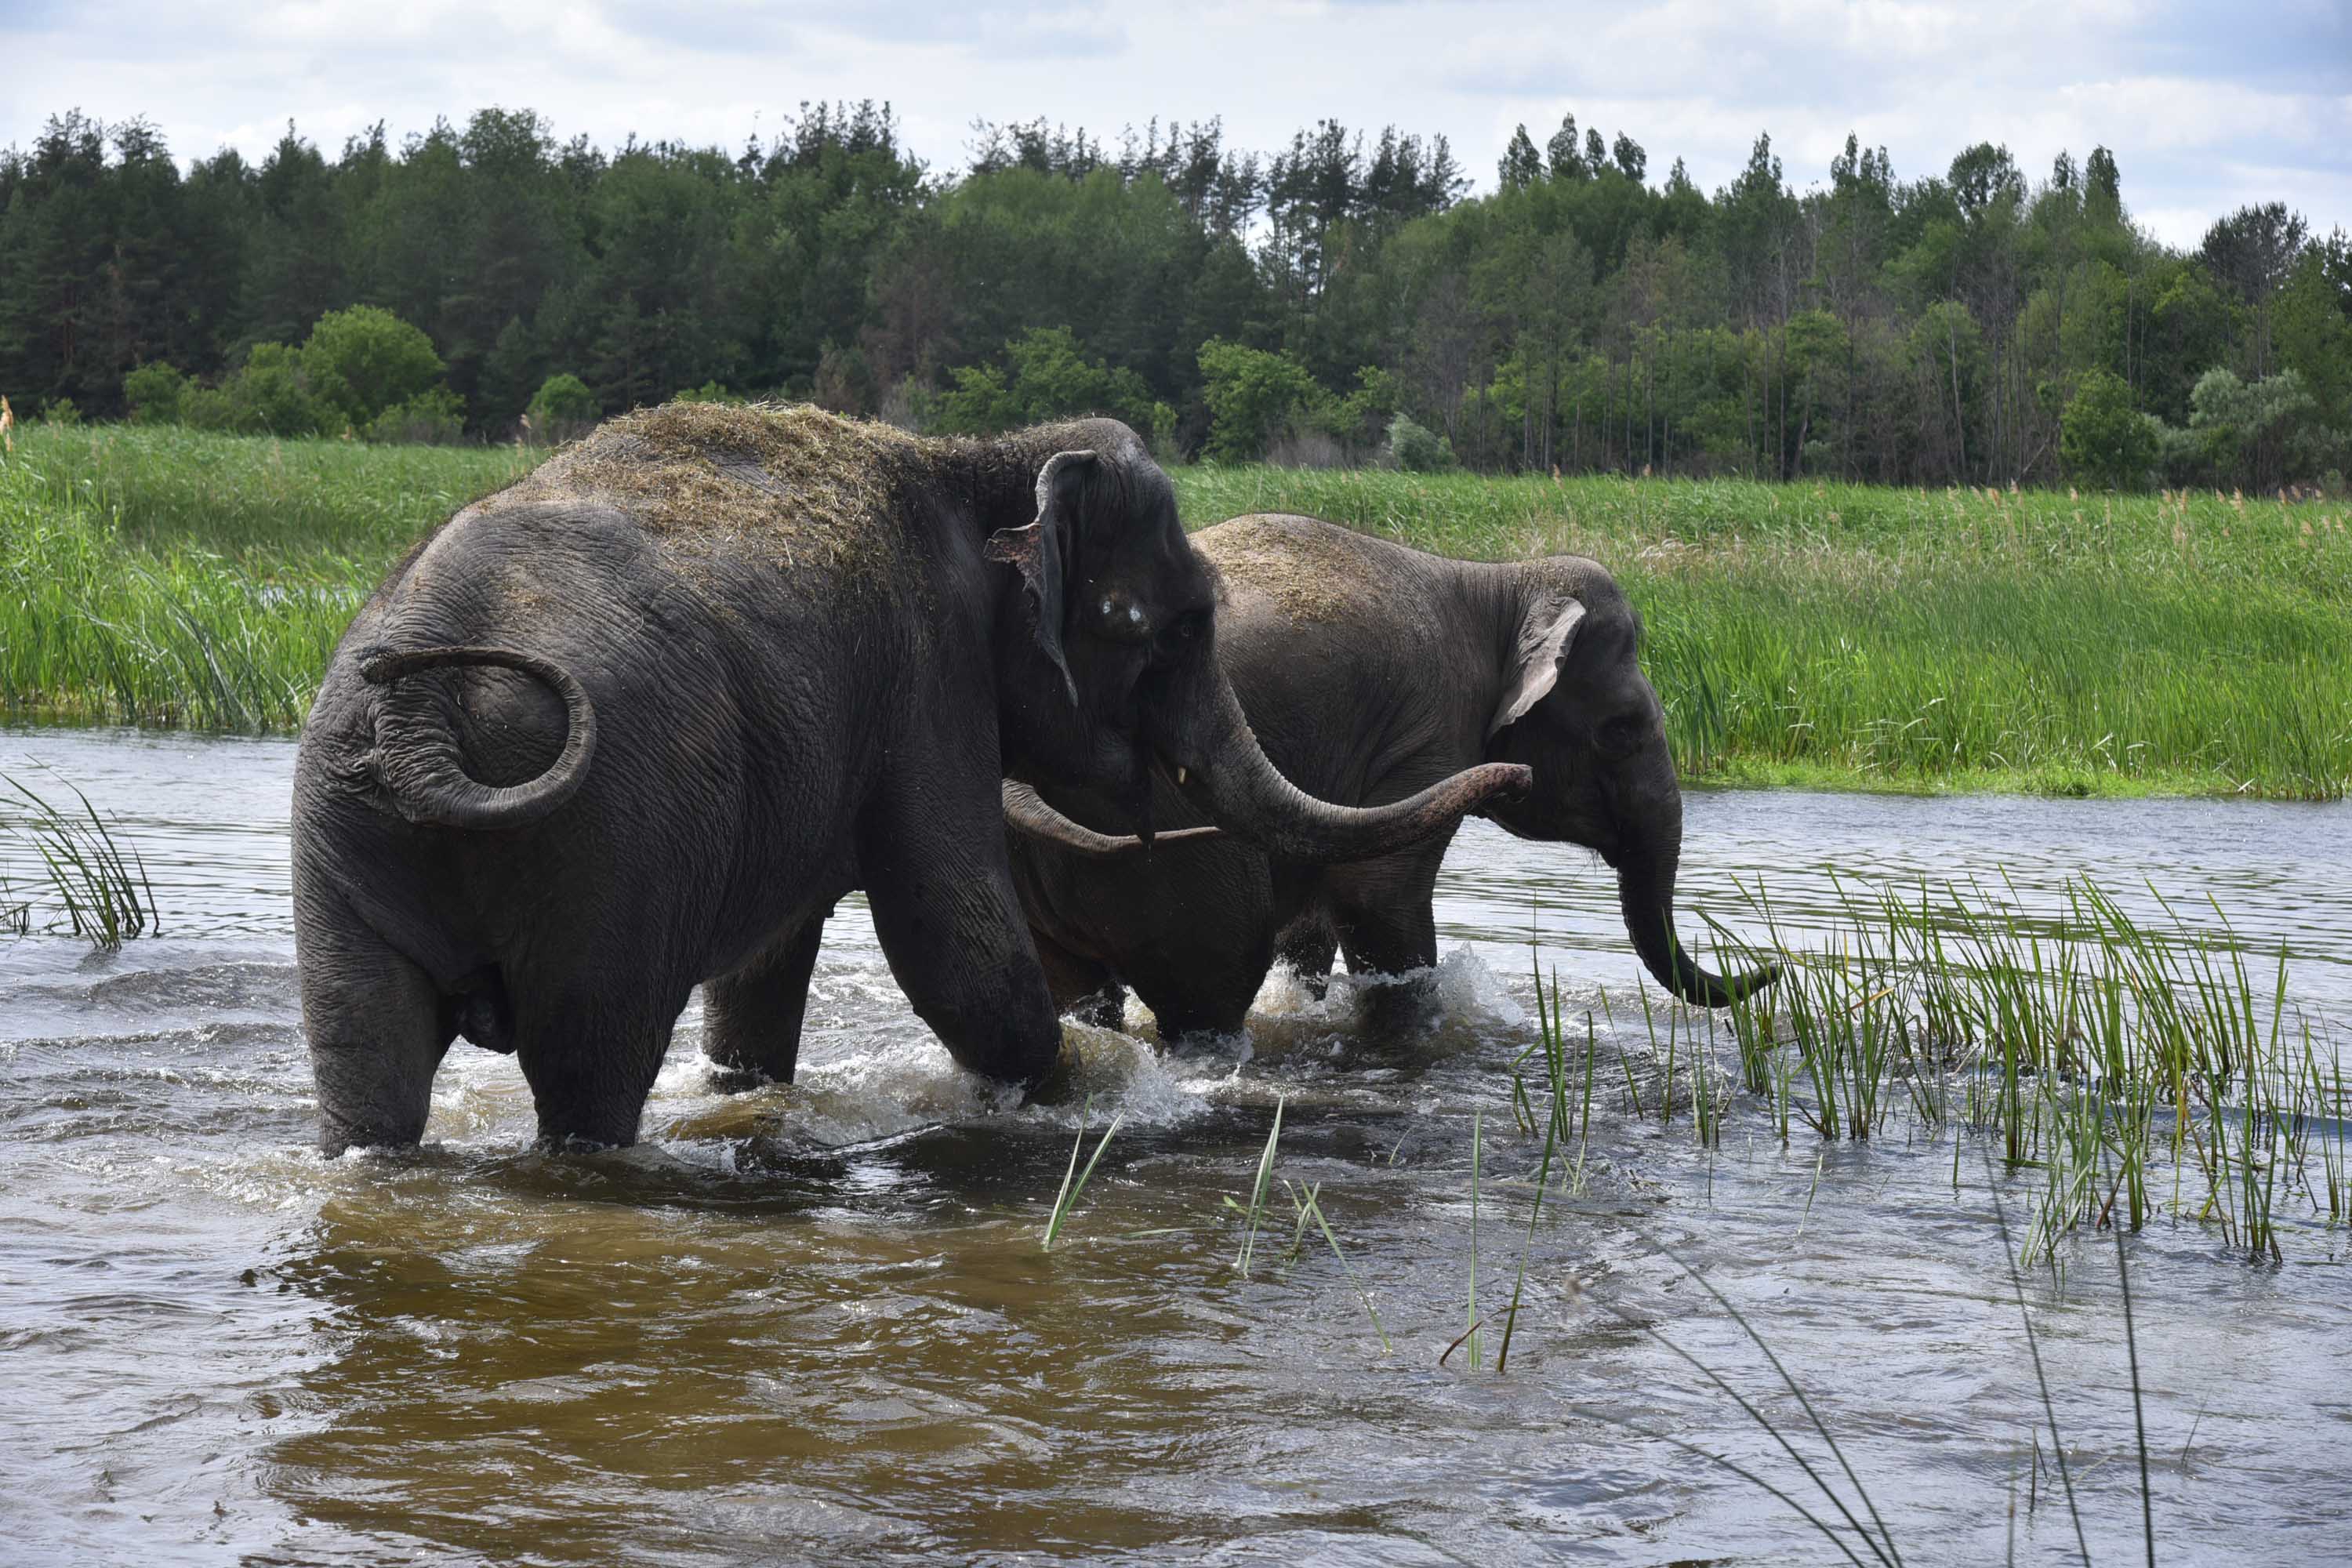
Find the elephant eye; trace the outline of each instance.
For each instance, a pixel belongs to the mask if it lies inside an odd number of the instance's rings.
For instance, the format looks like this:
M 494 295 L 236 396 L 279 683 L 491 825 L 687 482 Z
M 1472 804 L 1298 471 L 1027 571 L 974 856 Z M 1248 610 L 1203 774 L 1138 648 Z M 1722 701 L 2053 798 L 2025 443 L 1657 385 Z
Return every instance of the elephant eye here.
M 1600 750 L 1611 755 L 1624 755 L 1639 748 L 1647 737 L 1650 726 L 1643 718 L 1632 714 L 1622 714 L 1606 721 L 1600 728 L 1595 741 Z
M 1176 652 L 1196 641 L 1208 630 L 1212 612 L 1205 608 L 1184 611 L 1173 617 L 1155 639 L 1158 647 L 1164 652 Z

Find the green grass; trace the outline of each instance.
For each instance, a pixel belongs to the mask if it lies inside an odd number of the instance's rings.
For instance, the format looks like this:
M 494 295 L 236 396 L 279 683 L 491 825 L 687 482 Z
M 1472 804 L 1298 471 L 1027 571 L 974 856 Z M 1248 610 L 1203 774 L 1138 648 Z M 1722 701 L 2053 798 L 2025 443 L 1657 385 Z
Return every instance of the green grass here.
M 1559 551 L 1591 555 L 1612 569 L 1643 612 L 1645 665 L 1667 708 L 1670 736 L 1685 776 L 1741 784 L 1804 784 L 1895 789 L 2004 788 L 2054 794 L 2232 793 L 2334 799 L 2352 782 L 2352 505 L 2268 502 L 2205 493 L 2165 498 L 1698 481 L 1515 479 L 1241 468 L 1189 470 L 1177 478 L 1188 518 L 1208 521 L 1257 509 L 1307 511 L 1443 553 L 1493 560 Z
M 79 810 L 59 806 L 18 778 L 0 773 L 0 840 L 17 837 L 30 846 L 65 921 L 63 929 L 103 950 L 118 949 L 124 941 L 160 927 L 153 894 L 142 857 L 134 847 L 126 854 L 108 822 L 78 787 L 59 778 L 51 782 L 73 793 Z M 18 936 L 31 932 L 32 905 L 28 902 L 0 908 L 0 928 Z M 5 893 L 6 882 L 0 878 L 0 894 Z
M 373 445 L 352 441 L 218 436 L 175 426 L 34 426 L 17 432 L 15 458 L 37 477 L 35 492 L 58 510 L 113 517 L 123 542 L 156 551 L 195 550 L 274 569 L 297 563 L 329 571 L 351 584 L 371 586 L 406 548 L 467 502 L 520 478 L 547 454 L 514 447 Z
M 1851 904 L 1832 942 L 1809 950 L 1783 941 L 1769 899 L 1754 889 L 1748 916 L 1767 932 L 1761 942 L 1727 942 L 1727 958 L 1780 964 L 1783 980 L 1728 1009 L 1739 1079 L 1785 1144 L 1802 1130 L 1823 1141 L 1876 1141 L 1897 1130 L 1975 1134 L 2009 1170 L 2032 1175 L 2035 1194 L 2027 1256 L 2055 1259 L 2061 1238 L 2083 1226 L 2138 1230 L 2160 1215 L 2210 1227 L 2222 1247 L 2252 1259 L 2280 1259 L 2282 1230 L 2296 1221 L 2327 1229 L 2352 1222 L 2352 1187 L 2347 1187 L 2347 1121 L 2352 1111 L 2335 1047 L 2292 1005 L 2285 955 L 2250 952 L 2216 908 L 2208 924 L 2168 907 L 2162 922 L 2140 922 L 2101 888 L 2077 881 L 2054 914 L 2027 914 L 2014 899 L 1974 886 Z M 1682 1009 L 1659 1022 L 1646 1011 L 1653 1065 L 1664 1062 L 1660 1102 L 1670 1105 L 1679 1050 L 1697 1104 L 1707 1100 L 1707 1032 Z M 1558 1018 L 1545 1019 L 1548 1049 L 1557 1050 Z
M 1248 510 L 1301 510 L 1452 555 L 1497 559 L 1562 551 L 1593 555 L 1616 573 L 1645 616 L 1646 666 L 1664 701 L 1677 761 L 1690 780 L 1892 790 L 2000 789 L 2076 795 L 2215 792 L 2335 799 L 2352 779 L 2352 507 L 2213 496 L 2113 498 L 2057 492 L 1925 491 L 1843 486 L 1196 468 L 1174 473 L 1185 520 L 1198 527 Z M 376 447 L 115 426 L 23 432 L 0 482 L 0 713 L 279 730 L 297 725 L 341 623 L 415 538 L 540 457 L 516 448 Z

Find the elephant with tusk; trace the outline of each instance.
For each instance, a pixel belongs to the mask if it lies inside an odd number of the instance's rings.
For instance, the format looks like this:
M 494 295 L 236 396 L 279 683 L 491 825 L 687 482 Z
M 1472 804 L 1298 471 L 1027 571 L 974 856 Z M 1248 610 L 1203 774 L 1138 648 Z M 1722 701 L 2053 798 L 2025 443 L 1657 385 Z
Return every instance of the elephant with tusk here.
M 1486 802 L 1479 813 L 1524 839 L 1585 846 L 1614 868 L 1627 932 L 1646 967 L 1672 994 L 1696 1005 L 1721 1006 L 1773 982 L 1770 967 L 1727 978 L 1702 969 L 1677 940 L 1673 903 L 1682 841 L 1682 800 L 1655 695 L 1636 661 L 1641 621 L 1606 570 L 1586 558 L 1559 556 L 1501 565 L 1445 560 L 1308 517 L 1259 513 L 1195 533 L 1193 546 L 1220 569 L 1219 658 L 1263 748 L 1284 775 L 1322 797 L 1370 806 L 1405 802 L 1462 769 L 1506 763 L 1532 770 L 1531 791 Z M 1011 834 L 1017 885 L 1059 1005 L 1114 1024 L 1128 985 L 1153 1010 L 1163 1036 L 1236 1030 L 1277 956 L 1318 987 L 1341 952 L 1352 972 L 1403 974 L 1435 963 L 1433 886 L 1452 834 L 1450 828 L 1349 863 L 1320 863 L 1273 841 L 1223 836 L 1137 862 L 1080 852 L 1022 829 Z M 1043 803 L 1113 842 L 1136 823 L 1122 803 L 1097 789 L 1045 787 Z M 1162 786 L 1157 820 L 1181 820 L 1182 792 Z
M 1524 766 L 1478 766 L 1369 811 L 1313 800 L 1276 773 L 1215 659 L 1215 580 L 1181 531 L 1170 483 L 1126 426 L 1091 419 L 984 440 L 934 441 L 804 408 L 674 405 L 614 419 L 517 484 L 462 510 L 402 562 L 357 614 L 334 654 L 301 739 L 293 805 L 297 959 L 325 1150 L 419 1141 L 436 1070 L 456 1037 L 518 1055 L 547 1142 L 630 1143 L 681 1007 L 705 984 L 708 1053 L 726 1068 L 789 1079 L 824 918 L 842 894 L 864 888 L 894 977 L 960 1065 L 1008 1084 L 1036 1085 L 1059 1052 L 1057 1014 L 1017 900 L 1006 851 L 1003 784 L 1098 789 L 1144 845 L 1152 838 L 1154 778 L 1224 830 L 1286 856 L 1322 861 L 1387 853 L 1526 789 Z

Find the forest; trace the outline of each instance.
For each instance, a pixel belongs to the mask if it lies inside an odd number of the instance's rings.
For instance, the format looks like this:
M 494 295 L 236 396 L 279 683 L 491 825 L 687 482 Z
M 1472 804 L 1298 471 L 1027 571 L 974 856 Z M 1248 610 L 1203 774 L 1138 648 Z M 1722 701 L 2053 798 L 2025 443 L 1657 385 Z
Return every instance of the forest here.
M 1272 152 L 1233 146 L 1217 121 L 1149 124 L 1109 142 L 1040 121 L 975 125 L 962 167 L 933 169 L 909 153 L 889 106 L 811 103 L 737 151 L 635 140 L 604 150 L 526 110 L 487 109 L 398 142 L 380 124 L 330 155 L 293 127 L 258 165 L 230 149 L 184 164 L 154 124 L 58 114 L 31 146 L 0 153 L 0 387 L 20 418 L 131 420 L 260 433 L 541 443 L 607 414 L 675 396 L 799 398 L 928 430 L 976 433 L 1081 411 L 1125 417 L 1171 458 L 1966 485 L 2339 489 L 2352 462 L 2352 240 L 2273 203 L 2218 216 L 2195 251 L 2171 249 L 2132 221 L 2116 158 L 2102 146 L 2033 178 L 1999 144 L 1967 148 L 1943 172 L 1899 175 L 1886 150 L 1848 142 L 1825 172 L 1790 176 L 1765 134 L 1728 185 L 1703 192 L 1677 160 L 1659 177 L 1638 142 L 1567 119 L 1541 142 L 1523 126 L 1479 195 L 1445 137 L 1318 122 Z

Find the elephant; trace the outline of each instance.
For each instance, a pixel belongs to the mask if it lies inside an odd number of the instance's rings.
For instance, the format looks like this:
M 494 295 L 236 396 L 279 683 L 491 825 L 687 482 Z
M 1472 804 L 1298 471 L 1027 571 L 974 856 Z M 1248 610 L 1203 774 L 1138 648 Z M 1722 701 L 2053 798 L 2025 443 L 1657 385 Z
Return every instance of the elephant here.
M 1488 801 L 1480 813 L 1521 839 L 1582 845 L 1614 868 L 1627 931 L 1648 971 L 1680 999 L 1709 1006 L 1730 1004 L 1777 978 L 1772 966 L 1727 979 L 1699 967 L 1676 939 L 1672 909 L 1682 840 L 1682 800 L 1656 696 L 1636 661 L 1642 622 L 1609 573 L 1591 559 L 1561 555 L 1502 564 L 1450 561 L 1306 516 L 1253 513 L 1201 531 L 1192 542 L 1222 574 L 1218 656 L 1265 752 L 1286 775 L 1325 799 L 1363 805 L 1402 799 L 1465 767 L 1511 762 L 1533 770 L 1526 796 Z M 1172 847 L 1146 864 L 1117 865 L 1020 831 L 1011 834 L 1016 884 L 1059 1005 L 1116 1027 L 1129 986 L 1152 1011 L 1162 1037 L 1237 1032 L 1275 960 L 1286 960 L 1318 994 L 1339 951 L 1352 973 L 1404 975 L 1435 964 L 1433 888 L 1454 828 L 1408 847 L 1346 864 L 1317 864 L 1234 838 Z M 1043 803 L 1109 837 L 1133 824 L 1125 805 L 1096 789 L 1046 788 Z M 1420 1008 L 1412 985 L 1377 990 L 1374 1031 L 1401 1028 Z
M 445 523 L 404 558 L 358 611 L 333 653 L 299 741 L 292 811 L 296 954 L 324 1151 L 419 1142 L 436 1068 L 457 1037 L 519 1057 L 545 1144 L 627 1145 L 693 986 L 705 985 L 707 1055 L 726 1070 L 789 1080 L 824 922 L 838 898 L 863 888 L 887 961 L 915 1010 L 963 1068 L 1027 1089 L 1057 1060 L 1061 1026 L 1014 894 L 1003 830 L 1003 783 L 1094 787 L 1135 823 L 1107 852 L 1150 848 L 1153 775 L 1199 816 L 1310 860 L 1389 851 L 1528 784 L 1526 769 L 1487 766 L 1369 813 L 1308 799 L 1266 762 L 1214 657 L 1214 580 L 1186 542 L 1170 481 L 1125 425 L 1089 419 L 983 440 L 928 439 L 805 407 L 672 405 L 624 416 Z

